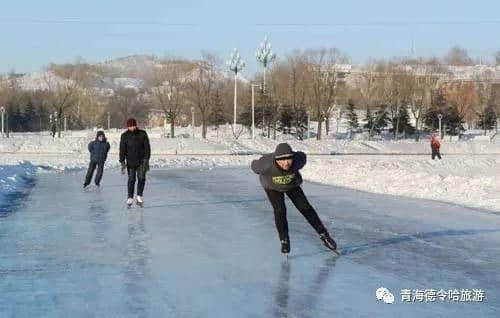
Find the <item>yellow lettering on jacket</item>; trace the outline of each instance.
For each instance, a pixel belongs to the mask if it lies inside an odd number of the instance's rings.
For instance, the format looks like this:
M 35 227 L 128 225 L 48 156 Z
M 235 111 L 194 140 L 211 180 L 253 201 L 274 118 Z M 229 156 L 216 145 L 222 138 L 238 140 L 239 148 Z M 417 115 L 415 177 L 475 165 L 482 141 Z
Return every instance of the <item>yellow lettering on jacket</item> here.
M 295 178 L 295 174 L 290 174 L 288 175 L 278 176 L 272 177 L 272 180 L 274 184 L 278 184 L 283 185 L 291 183 L 294 178 Z

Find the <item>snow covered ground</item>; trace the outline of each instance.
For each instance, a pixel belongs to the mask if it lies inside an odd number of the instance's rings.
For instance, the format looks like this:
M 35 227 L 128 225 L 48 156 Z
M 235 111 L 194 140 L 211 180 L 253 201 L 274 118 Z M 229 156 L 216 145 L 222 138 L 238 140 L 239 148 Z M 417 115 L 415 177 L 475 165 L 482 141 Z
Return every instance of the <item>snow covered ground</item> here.
M 272 151 L 279 142 L 287 141 L 297 150 L 302 150 L 309 154 L 309 162 L 303 173 L 306 180 L 377 193 L 391 194 L 444 201 L 475 207 L 500 211 L 500 142 L 495 139 L 488 141 L 454 141 L 444 140 L 442 145 L 443 161 L 431 161 L 429 153 L 429 146 L 427 140 L 417 142 L 405 140 L 397 142 L 335 139 L 331 137 L 321 141 L 313 139 L 299 141 L 290 136 L 278 136 L 278 141 L 259 136 L 253 141 L 245 131 L 236 141 L 229 127 L 223 126 L 219 130 L 209 129 L 207 141 L 197 138 L 202 134 L 198 126 L 195 130 L 195 138 L 189 138 L 192 131 L 189 127 L 177 129 L 178 138 L 161 138 L 165 130 L 158 128 L 149 131 L 152 148 L 151 164 L 153 168 L 168 168 L 234 166 L 248 165 L 258 154 Z M 36 165 L 57 170 L 84 169 L 88 163 L 87 143 L 95 137 L 94 131 L 75 131 L 60 139 L 52 139 L 48 133 L 38 134 L 14 134 L 8 139 L 0 139 L 0 165 L 15 164 L 21 161 L 28 161 Z M 106 132 L 112 148 L 107 164 L 108 168 L 118 168 L 118 146 L 121 129 Z
M 36 172 L 37 168 L 29 163 L 25 162 L 18 165 L 4 165 L 0 166 L 0 217 L 12 209 L 16 202 L 18 200 L 28 193 L 33 184 L 33 179 Z

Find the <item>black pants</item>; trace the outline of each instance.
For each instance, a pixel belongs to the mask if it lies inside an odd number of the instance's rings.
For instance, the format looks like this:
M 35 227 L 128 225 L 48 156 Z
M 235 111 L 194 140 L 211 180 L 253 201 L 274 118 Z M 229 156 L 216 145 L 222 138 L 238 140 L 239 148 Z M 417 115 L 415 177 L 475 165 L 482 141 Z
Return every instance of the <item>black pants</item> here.
M 138 180 L 137 185 L 137 195 L 139 196 L 143 196 L 143 192 L 145 185 L 146 179 L 146 175 L 145 171 L 140 166 L 136 167 L 127 167 L 128 175 L 128 198 L 133 198 L 134 196 L 134 192 L 136 180 Z
M 87 172 L 84 184 L 88 186 L 91 182 L 94 172 L 97 166 L 97 172 L 95 178 L 95 185 L 99 185 L 103 175 L 104 163 L 105 162 L 90 162 Z
M 432 160 L 434 160 L 436 156 L 441 160 L 440 150 L 434 147 L 430 147 L 432 148 Z
M 315 229 L 318 234 L 326 233 L 327 231 L 313 207 L 309 203 L 301 187 L 297 187 L 287 192 L 286 191 L 287 196 L 291 199 L 295 206 L 306 219 L 311 226 Z M 275 221 L 280 240 L 287 239 L 289 238 L 288 233 L 288 224 L 286 216 L 286 208 L 284 195 L 285 193 L 269 189 L 264 189 L 274 209 Z

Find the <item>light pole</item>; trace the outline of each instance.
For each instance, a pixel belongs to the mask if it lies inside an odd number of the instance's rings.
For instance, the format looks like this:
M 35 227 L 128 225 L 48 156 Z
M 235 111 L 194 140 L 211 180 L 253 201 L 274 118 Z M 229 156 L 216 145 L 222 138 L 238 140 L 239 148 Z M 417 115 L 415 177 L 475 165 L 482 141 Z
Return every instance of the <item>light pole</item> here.
M 110 129 L 110 113 L 108 110 L 107 115 L 107 126 L 109 132 Z
M 1 106 L 3 107 L 0 107 L 1 117 L 1 135 L 3 139 L 4 137 L 4 131 L 5 133 L 4 125 L 5 107 Z
M 257 60 L 263 67 L 263 90 L 265 93 L 266 89 L 266 77 L 267 67 L 276 59 L 276 55 L 273 51 L 272 53 L 272 47 L 266 35 L 264 39 L 259 48 L 257 50 L 255 55 Z
M 311 112 L 307 111 L 307 139 L 311 138 L 310 137 L 310 113 Z
M 342 114 L 340 108 L 338 110 L 337 122 L 336 133 L 337 137 L 335 138 L 338 138 L 339 132 L 339 128 Z
M 194 138 L 194 133 L 195 131 L 194 132 L 195 127 L 194 129 L 195 123 L 195 116 L 194 118 L 195 112 L 195 108 L 193 107 L 191 107 L 192 123 L 192 138 Z
M 172 112 L 170 112 L 171 117 L 170 118 L 171 121 L 170 126 L 170 138 L 174 138 L 174 122 L 175 120 L 174 115 L 176 115 Z M 164 133 L 166 137 L 167 135 L 167 131 L 166 133 L 167 127 L 167 114 L 165 111 L 164 116 L 165 114 L 164 125 Z M 168 100 L 170 109 L 172 110 L 171 104 L 172 92 L 168 92 L 167 95 Z
M 443 116 L 442 114 L 438 114 L 439 126 L 439 135 L 441 139 L 443 136 L 441 127 L 442 127 L 441 125 Z
M 66 134 L 67 128 L 67 117 L 65 114 L 64 119 L 64 131 Z
M 233 133 L 235 133 L 235 130 L 237 118 L 237 79 L 238 73 L 242 71 L 245 67 L 246 65 L 245 63 L 240 56 L 240 55 L 237 49 L 235 48 L 231 54 L 230 58 L 226 63 L 230 70 L 235 74 L 234 79 L 234 108 L 233 129 Z
M 56 129 L 58 136 L 59 139 L 60 137 L 59 123 L 58 120 L 58 113 L 56 110 L 54 113 L 54 117 Z
M 252 140 L 255 139 L 255 97 L 254 88 L 257 87 L 261 86 L 262 85 L 252 84 L 251 83 L 252 95 Z

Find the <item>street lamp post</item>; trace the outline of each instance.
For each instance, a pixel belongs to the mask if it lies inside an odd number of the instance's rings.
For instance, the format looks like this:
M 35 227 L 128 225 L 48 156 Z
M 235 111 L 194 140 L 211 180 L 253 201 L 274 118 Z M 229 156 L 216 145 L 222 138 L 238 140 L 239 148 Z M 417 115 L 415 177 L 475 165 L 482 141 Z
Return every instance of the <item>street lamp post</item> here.
M 255 139 L 255 94 L 254 89 L 255 87 L 259 87 L 260 85 L 255 84 L 251 84 L 252 94 L 252 140 Z
M 237 79 L 238 73 L 239 73 L 244 69 L 246 65 L 245 63 L 240 56 L 240 55 L 237 49 L 235 48 L 231 54 L 230 58 L 226 63 L 229 68 L 234 74 L 234 108 L 233 129 L 233 133 L 235 133 L 235 130 L 237 118 Z
M 310 113 L 311 112 L 307 111 L 307 139 L 311 138 L 310 137 Z
M 265 93 L 266 89 L 266 78 L 267 68 L 276 58 L 276 54 L 272 51 L 272 47 L 267 37 L 268 36 L 266 36 L 260 46 L 257 50 L 255 55 L 257 60 L 263 67 L 263 90 Z
M 110 129 L 110 113 L 108 110 L 107 115 L 107 128 L 109 132 Z
M 195 112 L 195 108 L 193 107 L 191 107 L 192 123 L 192 138 L 194 138 L 194 134 L 195 130 L 194 132 L 195 126 L 194 128 L 195 124 L 195 116 L 194 118 Z
M 67 117 L 65 114 L 64 119 L 64 131 L 66 134 L 67 128 Z
M 3 139 L 4 137 L 4 131 L 5 133 L 4 125 L 5 107 L 1 106 L 3 107 L 0 107 L 1 117 L 1 135 Z
M 58 113 L 56 110 L 54 113 L 54 117 L 56 129 L 58 136 L 59 139 L 60 137 L 59 123 L 58 118 Z
M 441 139 L 443 137 L 442 130 L 441 126 L 442 122 L 443 115 L 442 114 L 438 114 L 439 126 L 439 135 Z

